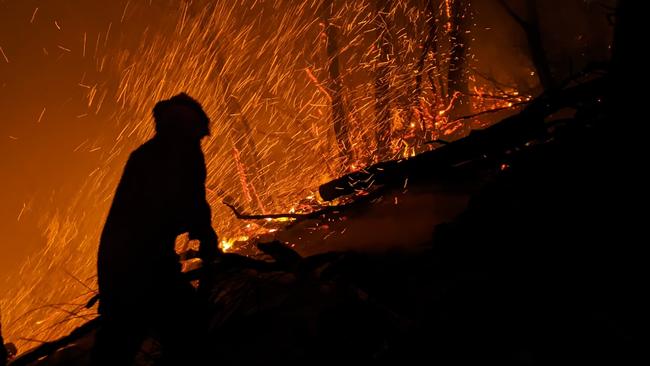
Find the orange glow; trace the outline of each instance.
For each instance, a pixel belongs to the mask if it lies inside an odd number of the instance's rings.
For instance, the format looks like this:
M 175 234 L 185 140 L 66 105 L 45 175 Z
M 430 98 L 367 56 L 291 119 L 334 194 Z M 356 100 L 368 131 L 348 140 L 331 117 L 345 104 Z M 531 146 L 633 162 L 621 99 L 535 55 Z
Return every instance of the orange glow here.
M 51 340 L 66 334 L 77 325 L 95 316 L 95 309 L 84 309 L 85 302 L 94 295 L 97 242 L 108 207 L 128 153 L 154 134 L 150 113 L 155 102 L 183 91 L 201 101 L 212 121 L 212 134 L 203 144 L 208 170 L 208 197 L 213 209 L 213 224 L 222 239 L 219 246 L 226 252 L 239 251 L 238 243 L 254 241 L 258 236 L 273 234 L 286 219 L 246 222 L 237 219 L 221 202 L 226 200 L 246 213 L 286 212 L 309 213 L 325 205 L 316 194 L 319 185 L 338 176 L 383 160 L 410 157 L 434 147 L 426 142 L 448 136 L 461 137 L 461 133 L 489 123 L 479 117 L 462 119 L 457 109 L 464 96 L 468 114 L 515 106 L 529 97 L 508 88 L 496 88 L 488 82 L 465 75 L 471 95 L 447 91 L 450 40 L 442 41 L 436 54 L 429 54 L 421 71 L 418 67 L 422 43 L 428 31 L 417 23 L 431 15 L 405 1 L 394 1 L 389 14 L 395 14 L 396 29 L 403 29 L 398 55 L 387 54 L 376 29 L 377 13 L 368 1 L 351 2 L 335 7 L 329 23 L 336 28 L 342 94 L 340 98 L 350 143 L 348 156 L 342 158 L 331 110 L 337 95 L 329 72 L 333 57 L 328 53 L 318 1 L 279 0 L 242 7 L 237 1 L 183 1 L 171 18 L 161 18 L 158 24 L 111 49 L 107 46 L 117 34 L 111 22 L 100 34 L 80 34 L 77 47 L 54 44 L 48 52 L 77 53 L 85 58 L 92 58 L 98 75 L 96 80 L 74 80 L 74 85 L 83 90 L 86 109 L 77 115 L 81 119 L 107 113 L 110 127 L 97 139 L 78 142 L 70 150 L 91 152 L 99 156 L 97 164 L 86 174 L 69 206 L 42 213 L 45 247 L 24 264 L 2 306 L 4 334 L 24 349 L 33 345 L 24 339 Z M 388 86 L 388 142 L 382 142 L 377 114 L 377 69 L 385 69 Z M 128 16 L 141 9 L 133 3 L 119 12 L 114 24 L 141 21 Z M 445 0 L 444 6 L 436 10 L 442 24 L 451 24 L 452 0 Z M 39 106 L 34 114 L 40 124 L 45 124 L 52 109 Z M 414 75 L 423 74 L 420 96 L 412 102 Z M 27 18 L 37 23 L 43 12 L 36 8 Z M 0 63 L 14 61 L 0 46 Z M 64 22 L 55 26 L 65 30 Z

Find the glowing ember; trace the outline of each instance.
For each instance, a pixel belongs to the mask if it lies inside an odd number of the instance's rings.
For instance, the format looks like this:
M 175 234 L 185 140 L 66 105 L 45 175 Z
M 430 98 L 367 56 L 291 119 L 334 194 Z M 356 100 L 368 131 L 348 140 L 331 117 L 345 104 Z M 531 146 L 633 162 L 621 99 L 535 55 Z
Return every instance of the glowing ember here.
M 233 251 L 235 243 L 240 242 L 245 242 L 249 240 L 249 237 L 245 236 L 240 236 L 240 237 L 232 239 L 225 239 L 220 241 L 219 246 L 223 252 L 229 252 Z

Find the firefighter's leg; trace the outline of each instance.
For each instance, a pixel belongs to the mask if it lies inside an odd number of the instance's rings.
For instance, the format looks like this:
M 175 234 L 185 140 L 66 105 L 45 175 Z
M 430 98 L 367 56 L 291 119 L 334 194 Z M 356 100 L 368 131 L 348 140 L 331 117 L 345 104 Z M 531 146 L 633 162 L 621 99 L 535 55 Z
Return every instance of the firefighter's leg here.
M 204 311 L 205 307 L 198 299 L 195 289 L 187 282 L 177 281 L 173 284 L 169 284 L 163 298 L 157 326 L 160 336 L 163 364 L 168 365 L 185 365 L 202 364 L 205 356 L 205 345 L 207 333 L 207 318 Z

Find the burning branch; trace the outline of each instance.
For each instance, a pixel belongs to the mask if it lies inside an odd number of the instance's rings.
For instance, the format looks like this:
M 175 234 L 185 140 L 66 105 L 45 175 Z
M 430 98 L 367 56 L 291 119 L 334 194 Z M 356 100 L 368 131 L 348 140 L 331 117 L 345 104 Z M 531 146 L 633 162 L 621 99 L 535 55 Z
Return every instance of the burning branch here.
M 302 218 L 306 216 L 305 214 L 295 214 L 291 213 L 279 214 L 243 214 L 239 212 L 237 208 L 233 205 L 226 202 L 227 201 L 222 201 L 223 204 L 230 208 L 237 218 L 243 220 L 261 220 L 270 219 L 291 218 L 295 219 Z
M 465 76 L 465 69 L 466 63 L 468 42 L 465 38 L 465 7 L 467 4 L 462 0 L 454 0 L 451 9 L 451 15 L 449 19 L 450 29 L 449 34 L 452 44 L 449 60 L 448 82 L 447 95 L 454 95 L 458 92 L 461 93 L 461 98 L 459 101 L 461 105 L 469 106 L 469 101 L 464 97 L 467 92 L 467 79 Z

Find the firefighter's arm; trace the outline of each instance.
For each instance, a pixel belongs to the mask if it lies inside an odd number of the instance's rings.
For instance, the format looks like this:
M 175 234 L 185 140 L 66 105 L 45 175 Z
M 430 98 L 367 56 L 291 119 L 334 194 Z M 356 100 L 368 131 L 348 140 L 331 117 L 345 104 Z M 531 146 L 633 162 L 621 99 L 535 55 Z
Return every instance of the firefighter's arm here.
M 197 168 L 197 175 L 195 178 L 195 183 L 191 199 L 194 201 L 191 205 L 195 208 L 192 210 L 189 234 L 191 240 L 200 240 L 199 255 L 203 261 L 213 261 L 221 252 L 218 247 L 219 240 L 217 235 L 211 224 L 212 219 L 210 206 L 206 199 L 205 180 L 205 164 L 202 160 L 201 163 Z
M 200 242 L 199 255 L 203 261 L 212 261 L 221 253 L 218 247 L 219 240 L 217 235 L 211 224 L 211 209 L 205 197 L 205 189 L 204 186 L 200 188 L 199 197 L 196 197 L 197 201 L 195 206 L 195 210 L 189 232 L 189 236 L 191 240 L 199 240 Z

